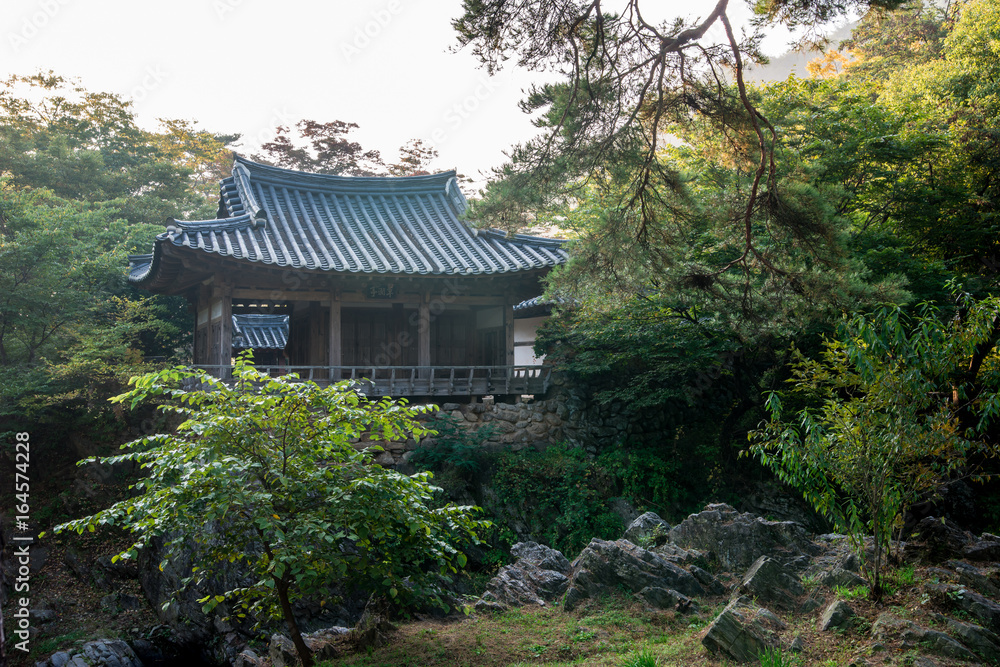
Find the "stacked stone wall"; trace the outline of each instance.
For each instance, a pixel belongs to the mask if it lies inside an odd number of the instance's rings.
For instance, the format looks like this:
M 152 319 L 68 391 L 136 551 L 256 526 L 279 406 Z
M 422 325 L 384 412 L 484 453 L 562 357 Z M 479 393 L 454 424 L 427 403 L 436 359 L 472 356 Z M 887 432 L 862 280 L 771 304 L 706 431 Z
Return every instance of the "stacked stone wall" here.
M 466 403 L 447 402 L 439 404 L 440 410 L 432 416 L 451 418 L 457 425 L 471 431 L 491 426 L 492 435 L 483 441 L 483 448 L 518 451 L 527 448 L 541 448 L 551 444 L 564 444 L 585 449 L 593 455 L 608 446 L 623 442 L 640 443 L 663 440 L 666 424 L 662 415 L 655 412 L 629 412 L 621 402 L 602 404 L 588 399 L 581 390 L 561 385 L 542 398 L 524 397 L 513 402 L 496 402 L 492 398 Z M 396 465 L 407 462 L 418 444 L 411 440 L 405 443 L 391 443 L 377 460 L 384 465 Z M 435 438 L 423 438 L 420 447 L 434 446 Z

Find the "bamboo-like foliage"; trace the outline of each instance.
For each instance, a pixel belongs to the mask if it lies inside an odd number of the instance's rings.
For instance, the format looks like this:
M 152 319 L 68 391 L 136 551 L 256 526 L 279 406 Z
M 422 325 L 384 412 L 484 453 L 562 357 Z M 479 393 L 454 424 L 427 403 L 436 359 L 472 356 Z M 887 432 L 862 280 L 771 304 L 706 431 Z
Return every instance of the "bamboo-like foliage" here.
M 933 494 L 943 483 L 961 476 L 983 479 L 982 462 L 996 453 L 985 437 L 1000 412 L 1000 361 L 994 352 L 1000 325 L 1000 300 L 993 298 L 977 302 L 962 296 L 958 310 L 949 314 L 924 305 L 910 318 L 899 307 L 885 307 L 869 315 L 859 314 L 843 322 L 837 337 L 826 341 L 818 360 L 799 356 L 790 381 L 792 389 L 771 393 L 766 404 L 771 419 L 750 435 L 752 452 L 783 481 L 798 489 L 813 507 L 849 535 L 859 554 L 876 600 L 883 592 L 883 572 L 893 536 L 910 504 Z M 874 551 L 865 557 L 869 537 Z

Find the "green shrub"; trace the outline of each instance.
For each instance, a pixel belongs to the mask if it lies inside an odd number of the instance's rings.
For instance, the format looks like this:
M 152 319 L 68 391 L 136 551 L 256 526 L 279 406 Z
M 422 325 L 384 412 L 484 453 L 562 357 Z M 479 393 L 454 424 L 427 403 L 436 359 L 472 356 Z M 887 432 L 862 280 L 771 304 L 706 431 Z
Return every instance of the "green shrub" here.
M 421 446 L 415 451 L 411 461 L 418 470 L 440 472 L 451 469 L 456 470 L 464 475 L 469 476 L 479 470 L 481 463 L 482 444 L 492 436 L 495 429 L 492 424 L 470 430 L 462 427 L 457 419 L 449 415 L 441 414 L 427 424 L 427 428 L 435 431 L 434 444 Z
M 617 539 L 623 531 L 622 519 L 609 507 L 609 499 L 615 497 L 616 479 L 594 460 L 588 459 L 584 451 L 563 446 L 551 446 L 543 452 L 527 451 L 502 453 L 496 459 L 492 485 L 499 502 L 499 507 L 487 508 L 501 522 L 511 519 L 523 521 L 536 539 L 565 553 L 577 553 L 594 537 L 605 539 Z

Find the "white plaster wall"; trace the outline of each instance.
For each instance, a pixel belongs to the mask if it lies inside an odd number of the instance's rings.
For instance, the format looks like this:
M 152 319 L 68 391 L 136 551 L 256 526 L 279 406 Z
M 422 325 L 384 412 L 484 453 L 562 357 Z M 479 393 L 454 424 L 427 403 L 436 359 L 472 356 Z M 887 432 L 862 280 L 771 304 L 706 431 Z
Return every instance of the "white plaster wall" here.
M 514 361 L 515 365 L 528 365 L 541 364 L 545 356 L 535 357 L 532 345 L 518 345 L 523 342 L 531 343 L 535 341 L 537 328 L 546 320 L 548 316 L 518 319 L 514 319 L 514 336 L 515 346 Z

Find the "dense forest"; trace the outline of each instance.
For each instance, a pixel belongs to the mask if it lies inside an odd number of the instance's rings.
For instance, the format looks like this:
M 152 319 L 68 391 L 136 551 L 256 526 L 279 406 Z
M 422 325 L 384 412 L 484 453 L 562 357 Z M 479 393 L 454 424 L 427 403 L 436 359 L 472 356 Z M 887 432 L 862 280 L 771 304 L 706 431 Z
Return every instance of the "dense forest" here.
M 875 540 L 876 564 L 869 573 L 873 600 L 882 594 L 880 554 L 928 504 L 969 530 L 1000 532 L 1000 491 L 994 481 L 1000 435 L 1000 6 L 988 0 L 936 4 L 869 3 L 849 39 L 819 51 L 806 76 L 749 84 L 743 73 L 759 55 L 759 32 L 737 40 L 722 10 L 723 45 L 685 49 L 705 34 L 701 25 L 667 39 L 644 21 L 632 3 L 618 16 L 587 8 L 571 29 L 559 30 L 562 3 L 469 3 L 454 24 L 461 42 L 494 69 L 513 56 L 524 67 L 562 70 L 567 80 L 532 89 L 522 105 L 538 119 L 539 139 L 511 148 L 509 161 L 471 202 L 469 224 L 507 230 L 553 229 L 568 240 L 572 260 L 547 278 L 545 297 L 556 305 L 536 349 L 591 400 L 639 421 L 654 413 L 667 419 L 661 442 L 609 442 L 596 454 L 564 448 L 486 456 L 472 435 L 438 422 L 443 449 L 415 459 L 457 496 L 467 495 L 488 469 L 499 508 L 530 492 L 538 501 L 517 517 L 556 548 L 578 551 L 594 536 L 616 539 L 624 528 L 609 507 L 615 498 L 675 521 L 710 501 L 729 501 L 764 482 L 781 484 L 839 530 Z M 190 122 L 164 119 L 156 129 L 141 129 L 129 100 L 50 72 L 13 76 L 0 84 L 0 427 L 5 468 L 14 464 L 14 434 L 31 430 L 46 498 L 40 529 L 95 508 L 74 495 L 66 480 L 76 459 L 109 452 L 154 417 L 150 411 L 129 412 L 108 399 L 127 390 L 129 378 L 189 361 L 191 316 L 184 299 L 143 294 L 126 280 L 127 255 L 146 252 L 168 218 L 210 219 L 241 137 L 205 131 Z M 351 122 L 323 119 L 280 129 L 255 158 L 283 167 L 346 175 L 426 173 L 435 151 L 414 139 L 394 163 L 350 140 Z M 836 4 L 760 2 L 760 18 L 810 27 L 835 16 Z M 497 567 L 519 535 L 497 512 L 476 566 Z M 974 504 L 951 505 L 955 492 Z

